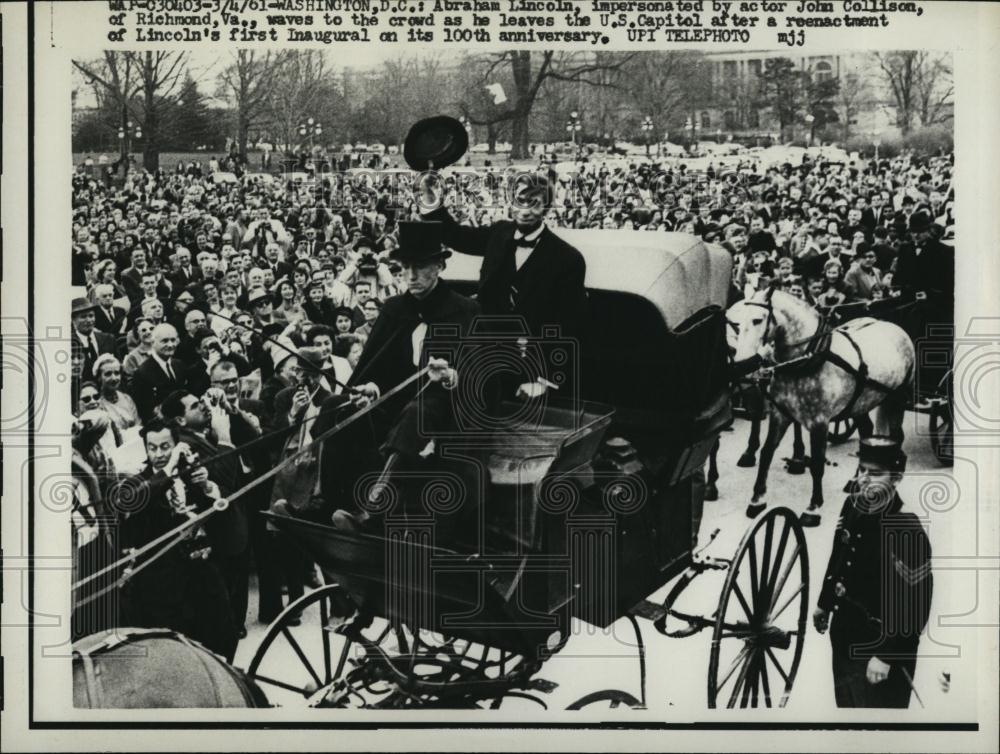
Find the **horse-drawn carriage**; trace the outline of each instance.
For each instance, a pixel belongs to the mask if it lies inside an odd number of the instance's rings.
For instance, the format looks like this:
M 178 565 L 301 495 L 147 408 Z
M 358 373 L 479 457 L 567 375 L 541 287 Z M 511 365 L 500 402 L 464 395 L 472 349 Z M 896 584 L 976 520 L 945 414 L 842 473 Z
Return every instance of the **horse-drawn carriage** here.
M 787 509 L 775 508 L 754 522 L 731 559 L 702 557 L 697 549 L 707 454 L 730 417 L 728 362 L 723 310 L 730 276 L 730 255 L 689 235 L 606 231 L 558 231 L 585 253 L 591 317 L 585 341 L 545 350 L 550 372 L 574 370 L 573 394 L 506 406 L 506 419 L 490 431 L 438 442 L 438 454 L 459 459 L 473 444 L 480 460 L 481 502 L 466 540 L 440 536 L 437 519 L 461 506 L 466 492 L 460 478 L 442 474 L 426 481 L 420 498 L 423 514 L 386 508 L 380 535 L 351 532 L 287 516 L 268 514 L 269 522 L 303 548 L 320 566 L 327 583 L 289 605 L 270 627 L 248 665 L 247 674 L 264 688 L 279 689 L 319 707 L 411 708 L 416 707 L 495 708 L 525 699 L 546 707 L 542 694 L 552 689 L 537 671 L 570 640 L 575 624 L 605 628 L 622 619 L 635 629 L 639 676 L 636 690 L 595 690 L 568 706 L 646 706 L 646 659 L 639 618 L 649 619 L 667 636 L 687 636 L 704 629 L 713 631 L 706 699 L 709 707 L 783 706 L 789 697 L 801 655 L 808 607 L 808 560 L 802 528 Z M 716 612 L 709 616 L 690 615 L 673 607 L 684 588 L 702 571 L 726 572 Z M 479 260 L 455 255 L 445 273 L 453 287 L 472 293 L 478 278 Z M 672 582 L 667 598 L 655 604 L 646 598 Z

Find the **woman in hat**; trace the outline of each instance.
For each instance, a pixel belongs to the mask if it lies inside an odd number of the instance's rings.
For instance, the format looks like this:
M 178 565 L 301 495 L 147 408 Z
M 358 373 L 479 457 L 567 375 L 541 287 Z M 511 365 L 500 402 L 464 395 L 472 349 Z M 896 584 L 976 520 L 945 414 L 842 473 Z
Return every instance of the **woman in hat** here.
M 314 279 L 306 286 L 305 298 L 302 305 L 302 309 L 306 319 L 313 324 L 320 324 L 332 326 L 334 317 L 332 304 L 326 297 L 324 283 L 319 279 Z

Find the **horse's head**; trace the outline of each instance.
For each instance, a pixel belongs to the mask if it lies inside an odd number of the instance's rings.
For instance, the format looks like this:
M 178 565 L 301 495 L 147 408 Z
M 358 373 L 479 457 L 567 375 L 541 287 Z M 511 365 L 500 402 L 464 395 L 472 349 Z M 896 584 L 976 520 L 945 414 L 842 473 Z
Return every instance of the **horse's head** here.
M 772 341 L 775 322 L 771 301 L 771 289 L 755 293 L 752 297 L 733 304 L 727 311 L 727 341 L 734 360 L 741 361 L 753 357 L 764 344 Z

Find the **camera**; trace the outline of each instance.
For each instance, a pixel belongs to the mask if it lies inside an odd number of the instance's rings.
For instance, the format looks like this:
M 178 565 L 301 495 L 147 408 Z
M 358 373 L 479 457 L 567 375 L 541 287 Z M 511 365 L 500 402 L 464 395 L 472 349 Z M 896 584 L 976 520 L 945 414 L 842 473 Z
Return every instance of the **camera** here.
M 358 263 L 358 270 L 361 275 L 371 275 L 376 274 L 378 266 L 378 262 L 373 252 L 368 251 L 362 253 L 361 257 Z

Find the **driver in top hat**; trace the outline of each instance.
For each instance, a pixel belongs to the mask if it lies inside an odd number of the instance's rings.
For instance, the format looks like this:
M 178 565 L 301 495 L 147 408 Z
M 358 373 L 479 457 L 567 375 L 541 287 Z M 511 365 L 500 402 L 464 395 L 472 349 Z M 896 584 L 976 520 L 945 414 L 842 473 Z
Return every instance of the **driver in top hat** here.
M 469 227 L 458 224 L 443 205 L 443 193 L 429 180 L 424 180 L 418 188 L 418 198 L 424 218 L 441 223 L 443 244 L 461 253 L 483 257 L 480 277 L 478 299 L 484 315 L 522 316 L 530 335 L 539 338 L 547 326 L 558 326 L 560 338 L 579 337 L 584 334 L 587 300 L 584 284 L 586 265 L 583 255 L 575 248 L 550 230 L 543 220 L 553 201 L 553 183 L 548 175 L 540 173 L 524 173 L 514 177 L 511 184 L 512 220 L 504 220 L 485 227 Z M 522 385 L 519 392 L 533 396 L 545 391 L 545 383 Z
M 451 392 L 457 384 L 458 373 L 444 358 L 443 340 L 452 352 L 456 341 L 469 333 L 480 308 L 476 302 L 452 290 L 440 277 L 450 253 L 441 246 L 441 224 L 432 222 L 400 222 L 399 227 L 400 246 L 392 252 L 392 258 L 401 264 L 407 284 L 407 292 L 387 298 L 348 384 L 356 390 L 354 396 L 338 395 L 328 398 L 312 431 L 315 438 L 344 418 L 341 409 L 353 410 L 385 394 L 424 367 L 429 367 L 430 384 L 417 396 L 419 381 L 371 413 L 372 421 L 355 422 L 325 442 L 320 467 L 322 496 L 327 503 L 348 504 L 360 473 L 383 467 L 382 483 L 422 467 L 433 450 L 432 441 L 437 433 L 453 431 L 454 421 Z M 333 523 L 340 528 L 353 529 L 367 522 L 368 512 L 340 508 L 333 513 Z M 377 497 L 380 485 L 376 484 L 369 497 Z M 355 500 L 363 510 L 366 500 Z
M 887 437 L 875 436 L 861 440 L 857 484 L 844 504 L 813 621 L 820 634 L 830 629 L 836 702 L 839 707 L 906 708 L 909 704 L 921 634 L 928 620 L 933 589 L 930 542 L 918 516 L 905 511 L 896 490 L 905 470 L 906 458 L 898 443 Z

